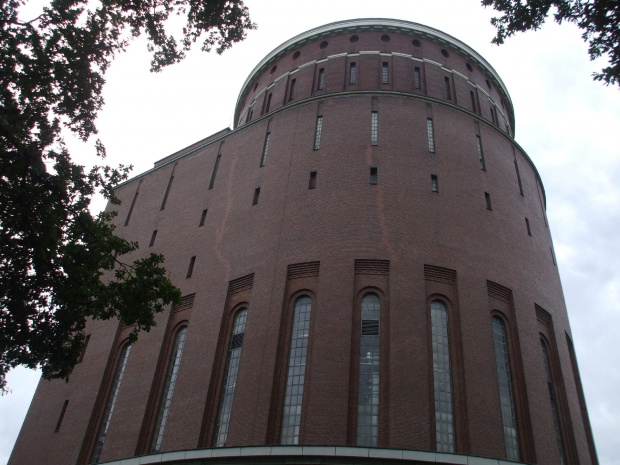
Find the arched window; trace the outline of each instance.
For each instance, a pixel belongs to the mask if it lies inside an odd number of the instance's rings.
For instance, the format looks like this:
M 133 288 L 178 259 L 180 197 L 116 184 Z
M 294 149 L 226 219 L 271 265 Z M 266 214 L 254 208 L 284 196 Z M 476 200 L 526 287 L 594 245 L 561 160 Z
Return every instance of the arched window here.
M 301 419 L 302 402 L 304 385 L 307 352 L 312 299 L 308 296 L 301 296 L 296 301 L 294 307 L 293 322 L 289 354 L 285 396 L 280 437 L 280 444 L 298 444 Z
M 159 452 L 161 447 L 165 430 L 176 381 L 178 376 L 179 369 L 188 326 L 184 326 L 177 331 L 174 342 L 169 363 L 163 392 L 158 413 L 156 426 L 151 449 L 151 453 Z
M 127 362 L 131 347 L 131 345 L 127 343 L 122 348 L 118 360 L 111 387 L 97 437 L 94 451 L 90 463 L 94 464 L 98 463 L 105 440 L 108 431 L 123 377 Z
M 381 304 L 379 296 L 374 293 L 367 293 L 362 297 L 359 375 L 358 413 L 357 432 L 357 446 L 363 446 L 378 447 L 379 419 L 379 392 L 380 370 L 380 316 Z
M 566 458 L 564 450 L 564 444 L 561 431 L 557 397 L 551 369 L 551 362 L 549 356 L 549 350 L 547 344 L 541 336 L 541 346 L 544 366 L 547 382 L 551 408 L 559 454 L 560 458 L 560 462 L 562 465 L 566 463 Z
M 448 309 L 442 301 L 436 300 L 431 303 L 431 317 L 433 360 L 434 384 L 435 421 L 436 437 L 436 447 L 439 452 L 446 452 L 453 453 L 455 449 L 454 418 L 453 409 L 450 352 L 448 318 Z
M 510 362 L 507 341 L 505 322 L 499 316 L 492 316 L 492 322 L 493 336 L 497 371 L 501 409 L 506 447 L 507 457 L 510 461 L 520 461 L 519 445 L 514 402 L 512 381 L 510 369 Z
M 247 308 L 242 308 L 236 312 L 234 320 L 223 383 L 213 441 L 213 447 L 222 447 L 226 445 L 226 442 L 237 378 L 247 315 Z

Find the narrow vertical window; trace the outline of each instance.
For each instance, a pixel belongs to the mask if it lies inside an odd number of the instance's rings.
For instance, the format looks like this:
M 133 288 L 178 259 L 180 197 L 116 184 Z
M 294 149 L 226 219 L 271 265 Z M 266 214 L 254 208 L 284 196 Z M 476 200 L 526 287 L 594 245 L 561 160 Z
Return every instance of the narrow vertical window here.
M 320 147 L 322 131 L 322 116 L 318 116 L 316 122 L 315 132 L 314 143 L 314 150 L 318 150 Z
M 357 436 L 357 446 L 378 447 L 379 419 L 380 359 L 380 299 L 378 295 L 373 293 L 368 293 L 362 298 L 361 313 L 361 326 L 360 351 L 358 409 Z
M 152 247 L 154 245 L 158 230 L 154 230 L 152 233 L 151 239 L 150 240 L 149 247 Z
M 125 221 L 124 226 L 128 225 L 135 205 L 139 194 L 139 190 L 142 182 L 142 178 L 138 184 L 137 188 L 128 213 Z
M 209 190 L 213 188 L 217 173 L 221 157 L 221 154 L 218 154 L 216 158 L 211 178 L 209 186 Z
M 435 153 L 434 129 L 433 124 L 433 119 L 431 118 L 427 118 L 427 128 L 428 144 L 429 152 L 431 153 Z
M 444 77 L 446 100 L 451 100 L 451 87 L 450 78 L 446 76 L 447 77 Z
M 289 102 L 293 100 L 294 96 L 296 81 L 296 79 L 292 79 L 290 84 L 289 95 Z
M 312 171 L 310 172 L 309 187 L 307 188 L 311 189 L 315 189 L 316 187 L 316 183 L 317 173 L 316 171 Z
M 265 113 L 268 113 L 270 110 L 270 106 L 272 97 L 272 93 L 269 93 L 267 99 L 265 109 Z
M 548 348 L 544 340 L 541 337 L 541 348 L 542 350 L 544 367 L 547 381 L 549 397 L 555 432 L 559 455 L 560 455 L 560 462 L 562 465 L 566 463 L 566 459 L 564 449 L 564 445 L 560 427 L 560 421 L 558 409 L 555 385 L 552 374 Z
M 186 279 L 188 279 L 192 277 L 194 267 L 196 258 L 196 256 L 192 256 L 190 260 L 186 277 Z
M 501 410 L 507 456 L 508 460 L 519 461 L 520 459 L 518 436 L 511 375 L 510 368 L 510 363 L 505 324 L 501 318 L 494 316 L 492 319 L 492 325 L 499 390 Z
M 389 63 L 387 62 L 383 62 L 382 67 L 382 83 L 384 84 L 388 84 L 389 82 Z
M 166 426 L 175 386 L 180 366 L 187 330 L 187 325 L 177 331 L 168 366 L 164 388 L 158 413 L 156 426 L 151 449 L 151 453 L 155 453 L 160 451 Z
M 470 92 L 471 102 L 472 108 L 472 110 L 475 114 L 476 112 L 476 101 L 474 92 L 471 89 Z
M 486 166 L 484 156 L 481 140 L 481 136 L 476 136 L 477 149 L 478 153 L 480 168 L 482 170 L 486 170 Z
M 448 312 L 447 307 L 443 302 L 436 300 L 431 303 L 431 315 L 433 360 L 434 386 L 435 424 L 437 451 L 454 453 L 455 448 L 454 419 L 452 397 L 451 370 L 449 341 Z
M 485 192 L 484 195 L 485 195 L 486 207 L 488 210 L 492 210 L 491 197 L 489 193 L 487 192 Z
M 371 145 L 374 146 L 378 145 L 378 112 L 374 110 L 371 114 Z
M 200 227 L 204 226 L 208 210 L 206 209 L 202 211 L 200 220 L 199 224 L 199 228 Z
M 130 351 L 132 345 L 128 344 L 125 344 L 120 353 L 117 365 L 111 387 L 102 419 L 99 429 L 92 457 L 90 463 L 94 464 L 98 463 L 102 449 L 104 445 L 107 433 L 109 429 L 110 423 L 114 410 Z
M 250 121 L 251 117 L 251 111 L 249 108 L 246 116 L 246 123 L 248 123 Z
M 526 216 L 525 221 L 528 235 L 532 236 L 530 224 L 528 219 Z
M 490 108 L 491 118 L 492 122 L 495 124 L 497 124 L 495 118 L 495 116 L 492 105 Z
M 307 296 L 302 296 L 297 299 L 294 307 L 293 322 L 288 361 L 287 379 L 280 438 L 280 444 L 298 444 L 299 438 L 306 363 L 312 300 Z
M 224 447 L 226 443 L 228 430 L 232 408 L 241 354 L 247 316 L 247 308 L 238 310 L 235 316 L 227 359 L 226 368 L 220 399 L 213 441 L 213 447 Z
M 318 77 L 318 81 L 317 90 L 322 90 L 324 87 L 324 68 L 320 68 L 319 71 Z
M 356 72 L 356 62 L 351 62 L 350 64 L 349 83 L 351 85 L 356 84 L 357 73 Z
M 61 431 L 60 430 L 65 413 L 68 406 L 69 400 L 65 400 L 61 409 L 61 410 L 57 423 L 56 427 L 54 431 L 55 432 Z
M 160 210 L 164 210 L 166 205 L 167 201 L 171 188 L 174 178 L 174 168 L 173 171 L 169 179 L 169 180 L 165 193 L 160 209 Z
M 378 181 L 378 177 L 377 168 L 375 167 L 370 167 L 370 177 L 369 181 L 371 185 L 376 185 Z
M 91 336 L 89 333 L 85 338 L 83 347 L 78 360 L 78 363 L 82 362 L 84 358 L 89 342 Z
M 270 141 L 270 132 L 267 132 L 265 138 L 262 155 L 261 158 L 260 166 L 264 166 L 266 162 L 269 149 Z
M 254 193 L 252 205 L 256 205 L 258 203 L 260 192 L 260 188 L 256 188 Z
M 553 264 L 557 266 L 557 264 L 555 254 L 552 246 L 550 246 L 550 251 Z
M 524 194 L 521 180 L 520 175 L 518 164 L 515 158 L 514 162 L 517 179 L 521 196 L 524 196 Z
M 415 89 L 421 89 L 421 72 L 419 67 L 415 67 L 414 70 L 414 83 Z
M 438 179 L 437 175 L 431 175 L 431 188 L 432 192 L 438 192 Z

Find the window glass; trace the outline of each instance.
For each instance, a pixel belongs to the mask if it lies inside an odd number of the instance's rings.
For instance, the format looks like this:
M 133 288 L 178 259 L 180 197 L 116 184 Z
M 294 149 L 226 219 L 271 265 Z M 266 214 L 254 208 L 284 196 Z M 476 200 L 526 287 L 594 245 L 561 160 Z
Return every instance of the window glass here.
M 151 448 L 151 453 L 160 452 L 166 426 L 175 386 L 178 375 L 184 345 L 187 331 L 186 326 L 178 330 L 175 339 L 169 363 L 162 397 L 157 418 L 157 422 Z
M 113 413 L 122 381 L 127 362 L 131 348 L 131 344 L 125 344 L 122 349 L 119 358 L 104 412 L 98 434 L 92 458 L 90 463 L 94 464 L 98 463 L 110 424 Z
M 379 412 L 380 350 L 380 299 L 378 295 L 373 293 L 368 293 L 362 298 L 361 313 L 360 360 L 359 373 L 358 415 L 357 430 L 357 446 L 378 447 Z
M 436 431 L 436 443 L 438 452 L 445 452 L 454 453 L 455 449 L 454 421 L 453 414 L 451 371 L 447 306 L 443 302 L 436 300 L 431 303 L 431 314 L 434 384 L 435 421 Z
M 281 429 L 280 444 L 298 444 L 301 419 L 301 414 L 307 352 L 311 309 L 312 300 L 307 296 L 302 296 L 295 301 L 293 323 L 289 353 L 285 396 Z
M 515 411 L 507 341 L 505 324 L 501 318 L 494 316 L 492 319 L 492 324 L 496 363 L 502 416 L 507 455 L 508 459 L 514 461 L 520 461 L 519 446 Z
M 213 441 L 213 447 L 224 447 L 226 443 L 235 390 L 238 371 L 241 354 L 247 316 L 247 309 L 243 308 L 236 312 L 232 331 L 223 383 Z

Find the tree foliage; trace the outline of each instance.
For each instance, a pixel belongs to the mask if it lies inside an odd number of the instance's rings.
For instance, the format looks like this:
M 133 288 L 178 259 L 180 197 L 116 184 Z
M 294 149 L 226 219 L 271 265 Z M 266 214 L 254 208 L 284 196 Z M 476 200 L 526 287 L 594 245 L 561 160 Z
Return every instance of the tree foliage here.
M 125 50 L 132 38 L 145 34 L 152 54 L 151 69 L 157 71 L 182 59 L 193 44 L 200 41 L 203 51 L 214 49 L 220 53 L 245 37 L 246 31 L 254 27 L 242 0 L 53 0 L 32 18 L 24 18 L 27 0 L 0 0 L 0 387 L 6 389 L 5 375 L 14 366 L 41 367 L 44 378 L 67 378 L 76 363 L 84 343 L 83 331 L 87 318 L 100 319 L 118 318 L 124 326 L 134 327 L 130 336 L 135 340 L 139 331 L 149 329 L 155 324 L 154 315 L 165 306 L 180 299 L 180 291 L 171 283 L 163 266 L 163 256 L 155 254 L 125 264 L 123 258 L 139 246 L 114 235 L 113 213 L 90 214 L 89 207 L 92 197 L 101 191 L 111 202 L 118 202 L 112 188 L 127 177 L 130 167 L 96 167 L 89 171 L 72 162 L 62 135 L 70 130 L 86 142 L 96 131 L 96 117 L 103 104 L 104 75 L 115 55 Z M 187 19 L 179 39 L 169 32 L 171 18 L 177 15 Z M 99 140 L 95 144 L 99 156 L 105 157 L 104 147 Z M 105 273 L 113 274 L 113 279 L 101 280 Z
M 539 29 L 545 21 L 551 9 L 554 8 L 553 16 L 556 22 L 561 23 L 565 21 L 575 23 L 583 32 L 582 37 L 589 45 L 588 52 L 591 60 L 604 56 L 608 56 L 610 65 L 593 74 L 595 80 L 603 81 L 606 85 L 611 84 L 620 84 L 620 0 L 482 0 L 483 6 L 491 6 L 503 15 L 493 18 L 492 23 L 497 29 L 497 35 L 492 41 L 497 44 L 502 44 L 506 38 L 520 32 Z

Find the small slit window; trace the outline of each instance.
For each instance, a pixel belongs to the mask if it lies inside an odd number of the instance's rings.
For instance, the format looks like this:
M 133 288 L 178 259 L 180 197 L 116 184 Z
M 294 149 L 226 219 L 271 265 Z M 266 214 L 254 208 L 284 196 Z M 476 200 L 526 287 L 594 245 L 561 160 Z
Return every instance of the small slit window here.
M 383 62 L 382 67 L 382 83 L 384 84 L 388 84 L 389 82 L 389 63 L 387 62 Z
M 57 423 L 56 427 L 54 431 L 55 432 L 61 431 L 60 430 L 65 413 L 68 406 L 69 400 L 65 400 L 61 409 L 61 410 Z
M 356 84 L 357 73 L 356 66 L 356 62 L 351 62 L 350 64 L 349 77 L 349 84 L 351 85 Z
M 309 185 L 308 189 L 315 189 L 316 187 L 316 183 L 317 173 L 316 171 L 312 171 L 310 172 Z
M 260 188 L 256 188 L 254 192 L 253 200 L 252 205 L 254 205 L 258 204 L 259 197 L 260 193 Z
M 472 109 L 472 110 L 475 114 L 476 111 L 476 102 L 475 95 L 472 89 L 470 92 L 471 101 Z
M 268 113 L 270 110 L 271 101 L 272 97 L 272 93 L 269 93 L 268 96 L 265 109 L 265 113 Z
M 152 247 L 154 245 L 156 238 L 158 230 L 154 230 L 152 233 L 152 235 L 149 243 L 149 247 Z
M 85 338 L 83 347 L 78 360 L 78 363 L 81 363 L 83 361 L 89 342 L 91 336 L 89 333 Z
M 428 144 L 428 148 L 430 153 L 435 153 L 434 129 L 433 120 L 432 118 L 431 118 L 427 118 L 427 130 Z
M 212 189 L 214 186 L 214 184 L 219 166 L 220 161 L 221 157 L 221 154 L 218 154 L 216 158 L 213 170 L 212 175 L 209 186 L 209 189 Z
M 438 179 L 437 175 L 432 174 L 431 177 L 431 188 L 432 192 L 438 192 Z
M 481 170 L 486 170 L 486 166 L 484 156 L 481 140 L 481 136 L 476 136 L 476 141 L 479 160 L 479 165 Z
M 527 232 L 529 236 L 532 236 L 531 227 L 530 228 L 530 223 L 527 217 L 526 216 L 525 220 Z
M 324 73 L 324 68 L 320 68 L 319 70 L 318 79 L 317 90 L 322 90 L 324 87 L 324 82 L 325 78 Z
M 378 176 L 377 167 L 370 167 L 370 180 L 369 180 L 371 185 L 376 185 L 378 182 Z
M 318 150 L 320 147 L 322 131 L 322 122 L 323 118 L 322 116 L 318 116 L 317 118 L 315 130 L 314 146 L 314 150 Z
M 445 91 L 446 99 L 449 100 L 453 99 L 452 98 L 451 93 L 451 85 L 450 78 L 446 76 L 444 77 Z
M 260 165 L 261 167 L 265 165 L 266 163 L 270 142 L 270 132 L 267 132 L 265 138 L 261 160 Z
M 188 279 L 192 277 L 194 267 L 196 259 L 196 256 L 192 256 L 190 260 L 186 277 L 186 279 Z
M 486 192 L 483 194 L 485 195 L 486 207 L 488 210 L 492 210 L 491 199 L 490 193 Z
M 415 89 L 421 89 L 421 71 L 419 67 L 415 67 L 414 70 L 414 83 Z
M 378 145 L 378 112 L 374 111 L 371 114 L 371 145 L 374 146 Z
M 200 227 L 204 226 L 208 210 L 206 209 L 204 209 L 201 214 L 200 222 L 199 223 L 199 227 Z
M 289 95 L 289 102 L 293 100 L 295 91 L 296 79 L 292 79 L 290 84 Z

